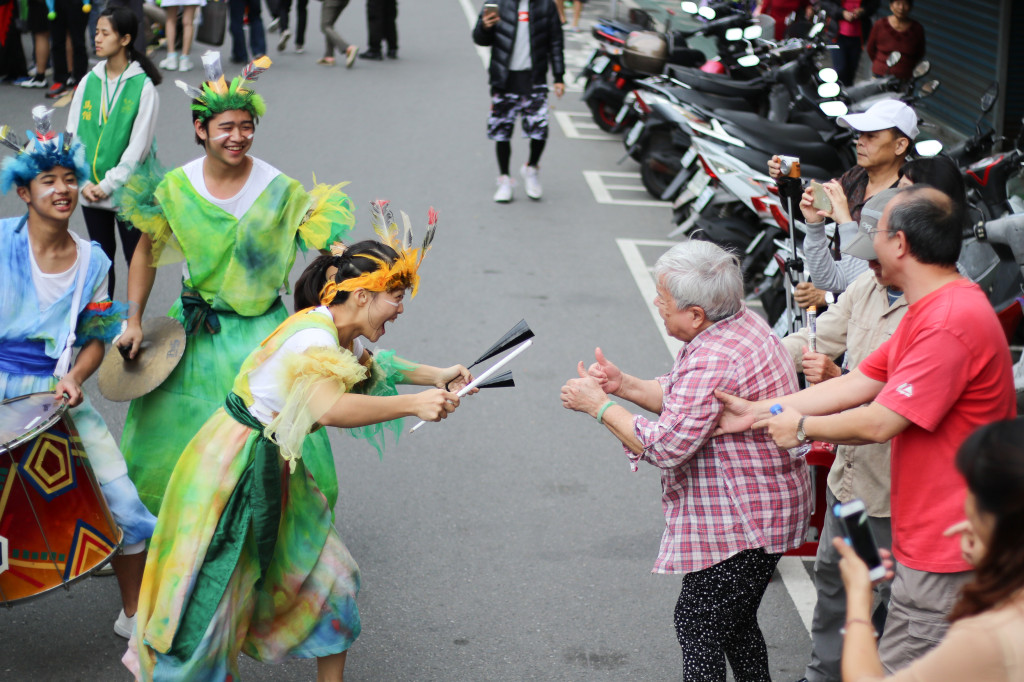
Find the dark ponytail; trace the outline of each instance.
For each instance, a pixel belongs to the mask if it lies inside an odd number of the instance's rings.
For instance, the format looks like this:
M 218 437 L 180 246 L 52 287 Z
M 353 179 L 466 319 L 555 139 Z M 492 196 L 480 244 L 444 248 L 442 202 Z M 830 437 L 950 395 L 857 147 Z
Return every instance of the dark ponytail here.
M 110 3 L 100 15 L 100 19 L 105 17 L 109 20 L 114 31 L 119 37 L 130 36 L 131 38 L 126 49 L 129 63 L 133 61 L 137 62 L 154 85 L 158 85 L 162 82 L 163 78 L 159 70 L 147 56 L 138 52 L 134 45 L 140 26 L 139 21 L 134 12 L 127 7 Z
M 296 282 L 294 296 L 294 306 L 296 312 L 307 308 L 321 305 L 320 293 L 328 279 L 328 273 L 332 267 L 338 269 L 333 278 L 338 283 L 378 269 L 380 265 L 366 255 L 382 260 L 391 265 L 398 259 L 398 253 L 391 247 L 373 240 L 366 240 L 348 246 L 342 255 L 320 255 L 305 269 Z M 327 305 L 340 304 L 347 300 L 350 292 L 338 292 Z

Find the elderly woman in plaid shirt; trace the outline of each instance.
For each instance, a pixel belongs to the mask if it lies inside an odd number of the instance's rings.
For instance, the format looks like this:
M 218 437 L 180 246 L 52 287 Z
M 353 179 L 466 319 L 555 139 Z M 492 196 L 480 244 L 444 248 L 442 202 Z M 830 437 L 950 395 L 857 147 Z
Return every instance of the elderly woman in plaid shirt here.
M 797 388 L 792 360 L 764 320 L 744 307 L 742 278 L 737 258 L 712 243 L 693 241 L 678 244 L 660 258 L 655 267 L 658 294 L 655 302 L 669 334 L 685 343 L 669 373 L 648 381 L 623 373 L 596 349 L 596 362 L 587 369 L 579 362 L 578 375 L 562 388 L 563 406 L 593 416 L 621 441 L 635 471 L 640 460 L 660 468 L 666 525 L 654 572 L 684 574 L 674 616 L 675 630 L 682 649 L 686 682 L 726 679 L 726 657 L 739 682 L 770 680 L 766 646 L 757 621 L 757 609 L 781 554 L 803 543 L 808 522 L 811 489 L 804 459 L 779 449 L 763 431 L 713 437 L 723 406 L 713 393 L 718 389 L 759 400 L 784 395 Z M 632 413 L 609 398 L 613 395 L 659 415 L 656 422 Z

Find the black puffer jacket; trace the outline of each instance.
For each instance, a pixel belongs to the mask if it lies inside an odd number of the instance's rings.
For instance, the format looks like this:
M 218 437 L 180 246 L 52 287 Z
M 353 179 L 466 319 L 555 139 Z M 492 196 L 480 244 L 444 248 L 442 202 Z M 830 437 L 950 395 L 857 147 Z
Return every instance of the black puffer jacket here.
M 553 0 L 529 0 L 529 22 L 533 84 L 538 85 L 547 83 L 547 70 L 550 63 L 555 83 L 563 83 L 564 67 L 563 44 L 561 24 Z M 509 66 L 517 29 L 519 0 L 496 0 L 499 7 L 499 22 L 490 29 L 485 29 L 482 23 L 482 10 L 473 32 L 473 39 L 476 44 L 491 48 L 491 59 L 489 68 L 490 86 L 495 89 L 505 90 L 509 72 Z

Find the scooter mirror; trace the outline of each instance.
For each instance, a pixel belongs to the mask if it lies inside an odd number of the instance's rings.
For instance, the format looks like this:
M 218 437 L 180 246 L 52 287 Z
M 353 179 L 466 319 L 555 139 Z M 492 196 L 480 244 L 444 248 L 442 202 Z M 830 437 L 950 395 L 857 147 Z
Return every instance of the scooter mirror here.
M 901 52 L 897 51 L 892 51 L 889 55 L 886 60 L 886 66 L 892 67 L 900 61 L 902 56 Z
M 743 37 L 743 30 L 737 27 L 733 27 L 726 30 L 724 36 L 727 41 L 733 42 L 741 40 Z
M 940 83 L 938 80 L 931 80 L 921 86 L 920 91 L 920 95 L 923 97 L 931 96 L 936 92 L 939 87 Z
M 937 140 L 924 140 L 915 144 L 915 152 L 920 157 L 932 157 L 937 155 L 943 150 L 943 145 L 941 141 Z
M 746 27 L 743 31 L 743 38 L 749 40 L 756 40 L 762 36 L 762 29 L 760 25 L 753 25 Z
M 841 88 L 838 83 L 823 83 L 818 87 L 817 92 L 820 97 L 828 99 L 833 98 L 839 95 Z
M 834 69 L 827 67 L 820 70 L 818 74 L 819 79 L 825 83 L 836 83 L 838 80 L 838 74 Z
M 836 117 L 844 115 L 849 112 L 846 104 L 841 101 L 835 100 L 832 100 L 820 103 L 819 108 L 826 116 L 832 117 Z
M 698 14 L 702 17 L 710 21 L 715 19 L 717 15 L 716 11 L 712 8 L 707 6 L 703 6 L 698 9 Z
M 990 111 L 998 97 L 998 82 L 993 82 L 981 97 L 981 107 L 983 112 L 987 113 Z
M 697 3 L 688 0 L 681 3 L 681 7 L 682 11 L 691 14 L 698 14 L 698 7 Z
M 927 74 L 930 70 L 930 60 L 922 60 L 914 69 L 912 73 L 914 78 L 920 78 Z
M 814 24 L 808 33 L 808 38 L 814 38 L 819 35 L 824 28 L 824 23 L 819 22 Z
M 747 54 L 742 56 L 737 59 L 737 65 L 744 67 L 751 67 L 756 66 L 760 63 L 760 59 L 758 55 L 754 54 Z

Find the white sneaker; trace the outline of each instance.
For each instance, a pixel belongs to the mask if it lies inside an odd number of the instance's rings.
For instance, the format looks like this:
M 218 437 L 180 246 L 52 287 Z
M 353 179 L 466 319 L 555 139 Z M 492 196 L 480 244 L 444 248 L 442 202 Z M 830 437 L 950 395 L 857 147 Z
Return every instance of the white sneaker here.
M 521 174 L 523 178 L 525 191 L 528 197 L 535 200 L 539 200 L 542 196 L 542 188 L 539 177 L 539 168 L 532 166 L 524 165 L 521 169 Z
M 136 615 L 129 617 L 126 616 L 124 611 L 122 608 L 114 625 L 114 632 L 119 636 L 126 639 L 130 639 L 135 628 L 136 624 Z
M 178 62 L 178 66 L 177 70 L 181 72 L 189 71 L 194 68 L 194 63 L 191 58 L 187 55 L 182 55 Z
M 288 42 L 292 35 L 291 29 L 286 29 L 282 31 L 282 32 L 279 40 L 277 44 L 277 48 L 279 52 L 283 52 L 286 48 Z
M 162 69 L 169 71 L 174 71 L 178 70 L 178 57 L 177 53 L 171 52 L 165 58 L 159 62 L 158 66 Z
M 498 187 L 494 195 L 494 202 L 507 203 L 512 200 L 513 190 L 513 182 L 510 176 L 506 175 L 500 175 L 497 179 L 496 183 Z

